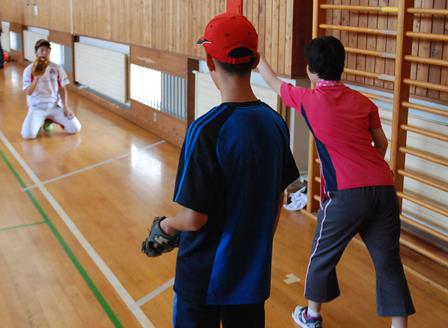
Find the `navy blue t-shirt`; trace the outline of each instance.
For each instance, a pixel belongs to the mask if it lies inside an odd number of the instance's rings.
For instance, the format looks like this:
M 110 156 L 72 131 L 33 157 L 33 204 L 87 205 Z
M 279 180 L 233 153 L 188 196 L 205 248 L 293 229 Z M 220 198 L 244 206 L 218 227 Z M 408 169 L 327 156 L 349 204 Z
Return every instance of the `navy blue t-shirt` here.
M 223 103 L 195 121 L 189 126 L 181 153 L 174 196 L 174 201 L 185 207 L 208 215 L 208 222 L 197 232 L 181 232 L 174 289 L 179 296 L 192 302 L 204 304 L 251 304 L 264 302 L 270 295 L 272 243 L 280 193 L 293 181 L 299 177 L 299 173 L 290 150 L 288 128 L 282 117 L 267 105 L 259 101 L 244 103 Z

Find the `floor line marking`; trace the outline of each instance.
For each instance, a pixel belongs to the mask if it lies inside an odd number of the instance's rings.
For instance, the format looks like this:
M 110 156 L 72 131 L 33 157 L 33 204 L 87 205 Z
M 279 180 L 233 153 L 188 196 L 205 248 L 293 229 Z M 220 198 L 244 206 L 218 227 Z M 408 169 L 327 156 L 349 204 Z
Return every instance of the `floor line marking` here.
M 0 228 L 0 232 L 10 231 L 12 230 L 16 230 L 18 229 L 30 227 L 38 225 L 44 224 L 47 222 L 43 221 L 39 221 L 41 222 L 37 222 L 26 224 L 24 224 L 12 226 Z
M 108 281 L 139 322 L 142 327 L 155 328 L 154 324 L 150 320 L 138 306 L 137 308 L 134 300 L 127 291 L 115 275 L 83 235 L 65 211 L 42 183 L 36 175 L 8 140 L 4 134 L 0 131 L 0 139 L 11 153 L 46 199 L 63 221 L 76 239 L 91 258 L 98 268 L 103 274 Z
M 132 151 L 126 153 L 95 164 L 90 165 L 73 171 L 54 178 L 49 179 L 41 182 L 44 185 L 58 181 L 77 174 L 102 166 L 127 157 L 133 153 Z M 137 152 L 157 147 L 157 146 L 166 142 L 164 139 L 160 141 L 143 147 L 137 150 Z M 22 191 L 31 190 L 37 188 L 36 184 L 22 189 Z
M 174 285 L 174 278 L 173 278 L 168 281 L 137 301 L 136 304 L 136 305 L 140 307 L 147 303 L 156 297 L 161 294 L 165 291 L 170 288 Z

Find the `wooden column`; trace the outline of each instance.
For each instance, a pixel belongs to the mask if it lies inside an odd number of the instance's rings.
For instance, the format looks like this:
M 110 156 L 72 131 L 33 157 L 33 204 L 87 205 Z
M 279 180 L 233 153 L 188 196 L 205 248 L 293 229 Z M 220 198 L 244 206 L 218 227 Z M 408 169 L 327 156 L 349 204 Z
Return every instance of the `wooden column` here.
M 409 101 L 410 90 L 410 86 L 404 82 L 405 78 L 410 77 L 411 65 L 410 61 L 405 60 L 405 56 L 412 54 L 412 38 L 406 36 L 406 31 L 412 31 L 413 25 L 413 15 L 407 12 L 407 8 L 414 6 L 412 0 L 399 0 L 398 8 L 397 36 L 396 51 L 395 74 L 392 126 L 390 156 L 390 164 L 395 176 L 395 186 L 398 192 L 403 190 L 404 177 L 397 172 L 401 169 L 404 169 L 406 153 L 398 151 L 400 147 L 405 147 L 407 135 L 406 131 L 400 127 L 407 124 L 408 120 L 408 108 L 402 104 Z
M 21 43 L 20 48 L 21 46 L 22 51 L 11 50 L 10 53 L 11 53 L 11 57 L 17 62 L 22 65 L 27 65 L 27 63 L 24 58 L 24 48 L 23 31 L 25 28 L 22 24 L 18 23 L 11 22 L 10 25 L 10 29 L 9 27 L 10 32 L 14 32 L 20 34 L 21 38 L 20 37 Z
M 195 88 L 196 85 L 195 80 L 196 78 L 193 71 L 197 71 L 199 67 L 199 64 L 197 60 L 189 58 L 187 64 L 187 77 L 186 75 L 187 83 L 187 125 L 194 121 L 195 117 L 195 104 L 196 98 L 195 100 L 196 95 Z

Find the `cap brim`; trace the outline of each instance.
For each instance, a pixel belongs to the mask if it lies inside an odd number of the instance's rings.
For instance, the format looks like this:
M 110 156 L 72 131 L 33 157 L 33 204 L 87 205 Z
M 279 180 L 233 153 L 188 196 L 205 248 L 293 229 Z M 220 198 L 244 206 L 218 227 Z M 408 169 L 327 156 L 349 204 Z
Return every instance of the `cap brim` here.
M 199 38 L 201 39 L 197 40 L 196 44 L 201 45 L 208 44 L 206 43 L 210 43 L 212 42 L 204 38 Z

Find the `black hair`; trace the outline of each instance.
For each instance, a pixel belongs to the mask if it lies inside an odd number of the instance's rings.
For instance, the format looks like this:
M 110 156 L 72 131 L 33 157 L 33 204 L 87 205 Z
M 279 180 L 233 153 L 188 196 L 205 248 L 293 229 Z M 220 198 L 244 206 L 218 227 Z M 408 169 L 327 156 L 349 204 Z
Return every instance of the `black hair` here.
M 216 60 L 217 65 L 218 65 L 226 72 L 231 75 L 235 75 L 244 76 L 251 73 L 254 64 L 257 58 L 254 54 L 250 49 L 244 47 L 240 47 L 233 50 L 229 53 L 229 57 L 238 58 L 250 56 L 251 57 L 250 61 L 246 63 L 236 64 L 231 64 L 223 62 Z
M 41 39 L 37 41 L 35 45 L 35 52 L 37 52 L 40 47 L 44 46 L 50 49 L 51 49 L 51 46 L 49 41 L 44 39 Z
M 327 36 L 314 39 L 305 46 L 305 58 L 307 59 L 310 72 L 318 74 L 319 78 L 326 80 L 337 81 L 341 80 L 341 74 L 343 73 L 345 60 L 345 50 L 343 45 L 337 38 L 330 36 Z

